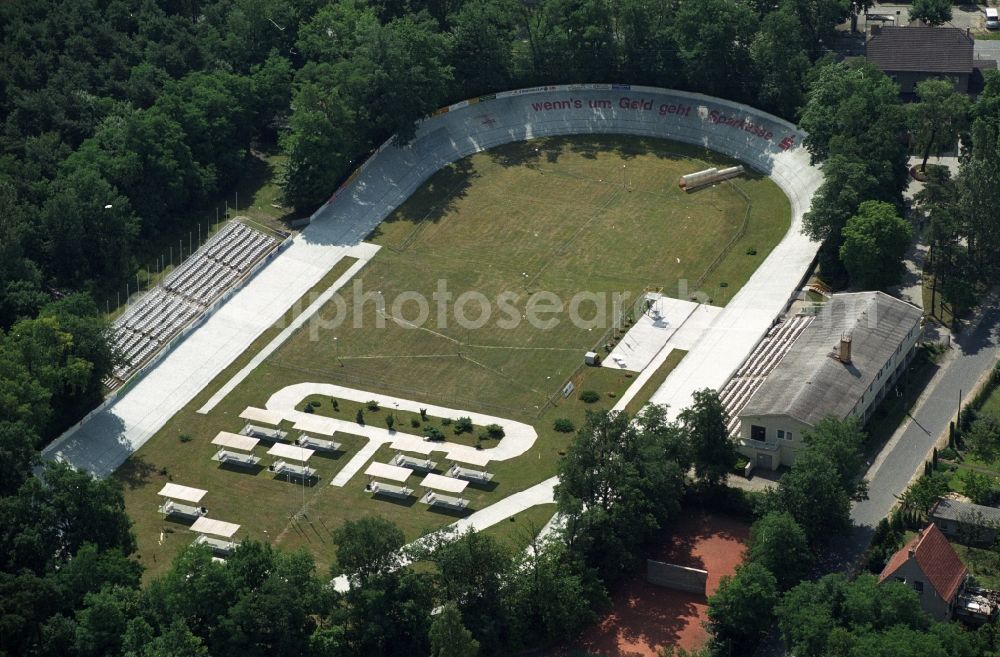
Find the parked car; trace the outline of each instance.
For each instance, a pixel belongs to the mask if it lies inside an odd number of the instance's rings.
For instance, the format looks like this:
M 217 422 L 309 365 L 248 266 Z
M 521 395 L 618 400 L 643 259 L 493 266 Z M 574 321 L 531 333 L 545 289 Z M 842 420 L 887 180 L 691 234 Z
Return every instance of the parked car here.
M 985 8 L 985 24 L 987 29 L 994 30 L 1000 29 L 1000 16 L 997 8 Z

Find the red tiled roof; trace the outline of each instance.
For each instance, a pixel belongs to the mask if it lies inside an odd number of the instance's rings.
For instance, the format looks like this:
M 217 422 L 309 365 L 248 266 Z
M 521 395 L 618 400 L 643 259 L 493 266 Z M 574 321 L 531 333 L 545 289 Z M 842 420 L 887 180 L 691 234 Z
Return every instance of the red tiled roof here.
M 897 570 L 911 558 L 915 559 L 919 568 L 940 597 L 949 602 L 953 599 L 967 574 L 967 569 L 940 530 L 932 523 L 892 556 L 880 575 L 879 583 L 894 575 Z

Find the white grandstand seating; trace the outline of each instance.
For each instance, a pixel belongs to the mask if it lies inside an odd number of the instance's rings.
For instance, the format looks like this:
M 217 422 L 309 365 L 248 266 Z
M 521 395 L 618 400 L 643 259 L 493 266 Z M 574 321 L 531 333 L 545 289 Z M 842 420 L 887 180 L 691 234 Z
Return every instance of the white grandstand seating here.
M 773 327 L 747 358 L 721 390 L 720 398 L 730 418 L 728 428 L 731 436 L 737 435 L 740 426 L 739 414 L 762 384 L 767 376 L 778 364 L 804 329 L 814 318 L 809 316 L 796 316 Z
M 118 386 L 134 372 L 163 345 L 190 323 L 259 261 L 280 244 L 278 239 L 255 230 L 238 221 L 228 223 L 199 249 L 162 280 L 161 285 L 145 294 L 125 311 L 112 325 L 113 335 L 112 341 L 122 360 L 105 383 L 112 389 Z

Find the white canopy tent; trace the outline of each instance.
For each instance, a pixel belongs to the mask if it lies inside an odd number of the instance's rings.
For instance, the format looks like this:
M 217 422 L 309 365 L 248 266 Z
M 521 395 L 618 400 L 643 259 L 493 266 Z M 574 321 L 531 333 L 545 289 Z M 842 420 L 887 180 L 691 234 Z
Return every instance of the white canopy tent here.
M 273 426 L 278 426 L 283 419 L 282 413 L 254 407 L 247 407 L 238 417 L 253 422 L 258 422 Z
M 489 464 L 492 459 L 488 453 L 477 451 L 463 451 L 459 452 L 450 452 L 447 456 L 451 459 L 463 463 L 483 467 Z
M 365 471 L 365 475 L 401 482 L 405 482 L 413 472 L 411 469 L 378 462 L 372 462 Z
M 454 478 L 430 473 L 425 476 L 420 485 L 426 487 L 453 493 L 462 493 L 470 482 Z
M 279 458 L 285 458 L 297 461 L 304 462 L 308 461 L 315 452 L 315 450 L 305 448 L 294 445 L 282 443 L 276 443 L 266 452 L 270 455 Z
M 333 436 L 338 425 L 336 419 L 315 415 L 301 415 L 296 421 L 293 426 L 296 430 L 328 436 Z
M 190 527 L 190 530 L 197 533 L 214 535 L 223 537 L 229 539 L 240 529 L 240 525 L 223 521 L 201 517 L 196 520 Z
M 253 450 L 259 442 L 259 439 L 229 432 L 222 431 L 211 441 L 214 444 L 232 449 L 249 452 Z
M 158 493 L 158 495 L 171 499 L 190 502 L 195 504 L 199 503 L 207 492 L 206 490 L 199 489 L 172 483 L 167 483 Z

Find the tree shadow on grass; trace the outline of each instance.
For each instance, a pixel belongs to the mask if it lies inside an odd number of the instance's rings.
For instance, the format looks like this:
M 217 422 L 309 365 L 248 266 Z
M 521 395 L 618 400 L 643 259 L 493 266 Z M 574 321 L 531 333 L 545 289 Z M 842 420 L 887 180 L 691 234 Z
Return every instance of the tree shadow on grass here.
M 445 166 L 437 171 L 404 201 L 400 206 L 381 222 L 366 236 L 366 240 L 371 241 L 383 235 L 383 224 L 389 225 L 402 221 L 415 223 L 414 230 L 399 244 L 393 246 L 402 249 L 414 240 L 424 226 L 438 222 L 456 208 L 456 202 L 466 196 L 475 179 L 479 176 L 472 163 L 470 158 L 466 157 Z
M 506 168 L 524 166 L 531 168 L 536 168 L 541 158 L 543 153 L 547 153 L 554 140 L 550 139 L 536 139 L 536 140 L 512 142 L 489 150 L 487 154 L 493 163 Z
M 411 495 L 406 498 L 400 498 L 388 495 L 375 494 L 371 498 L 377 501 L 391 504 L 407 508 L 413 507 L 416 504 L 417 500 L 416 496 Z
M 147 461 L 141 456 L 134 455 L 121 465 L 115 475 L 120 481 L 130 489 L 140 488 L 149 482 L 150 478 L 157 470 L 155 466 Z
M 221 470 L 225 470 L 231 472 L 255 476 L 261 472 L 264 468 L 264 467 L 258 464 L 251 467 L 247 467 L 224 463 L 220 463 L 218 467 Z
M 471 507 L 466 507 L 463 509 L 456 509 L 435 505 L 429 505 L 428 510 L 429 512 L 456 518 L 463 518 L 471 515 L 474 511 Z

